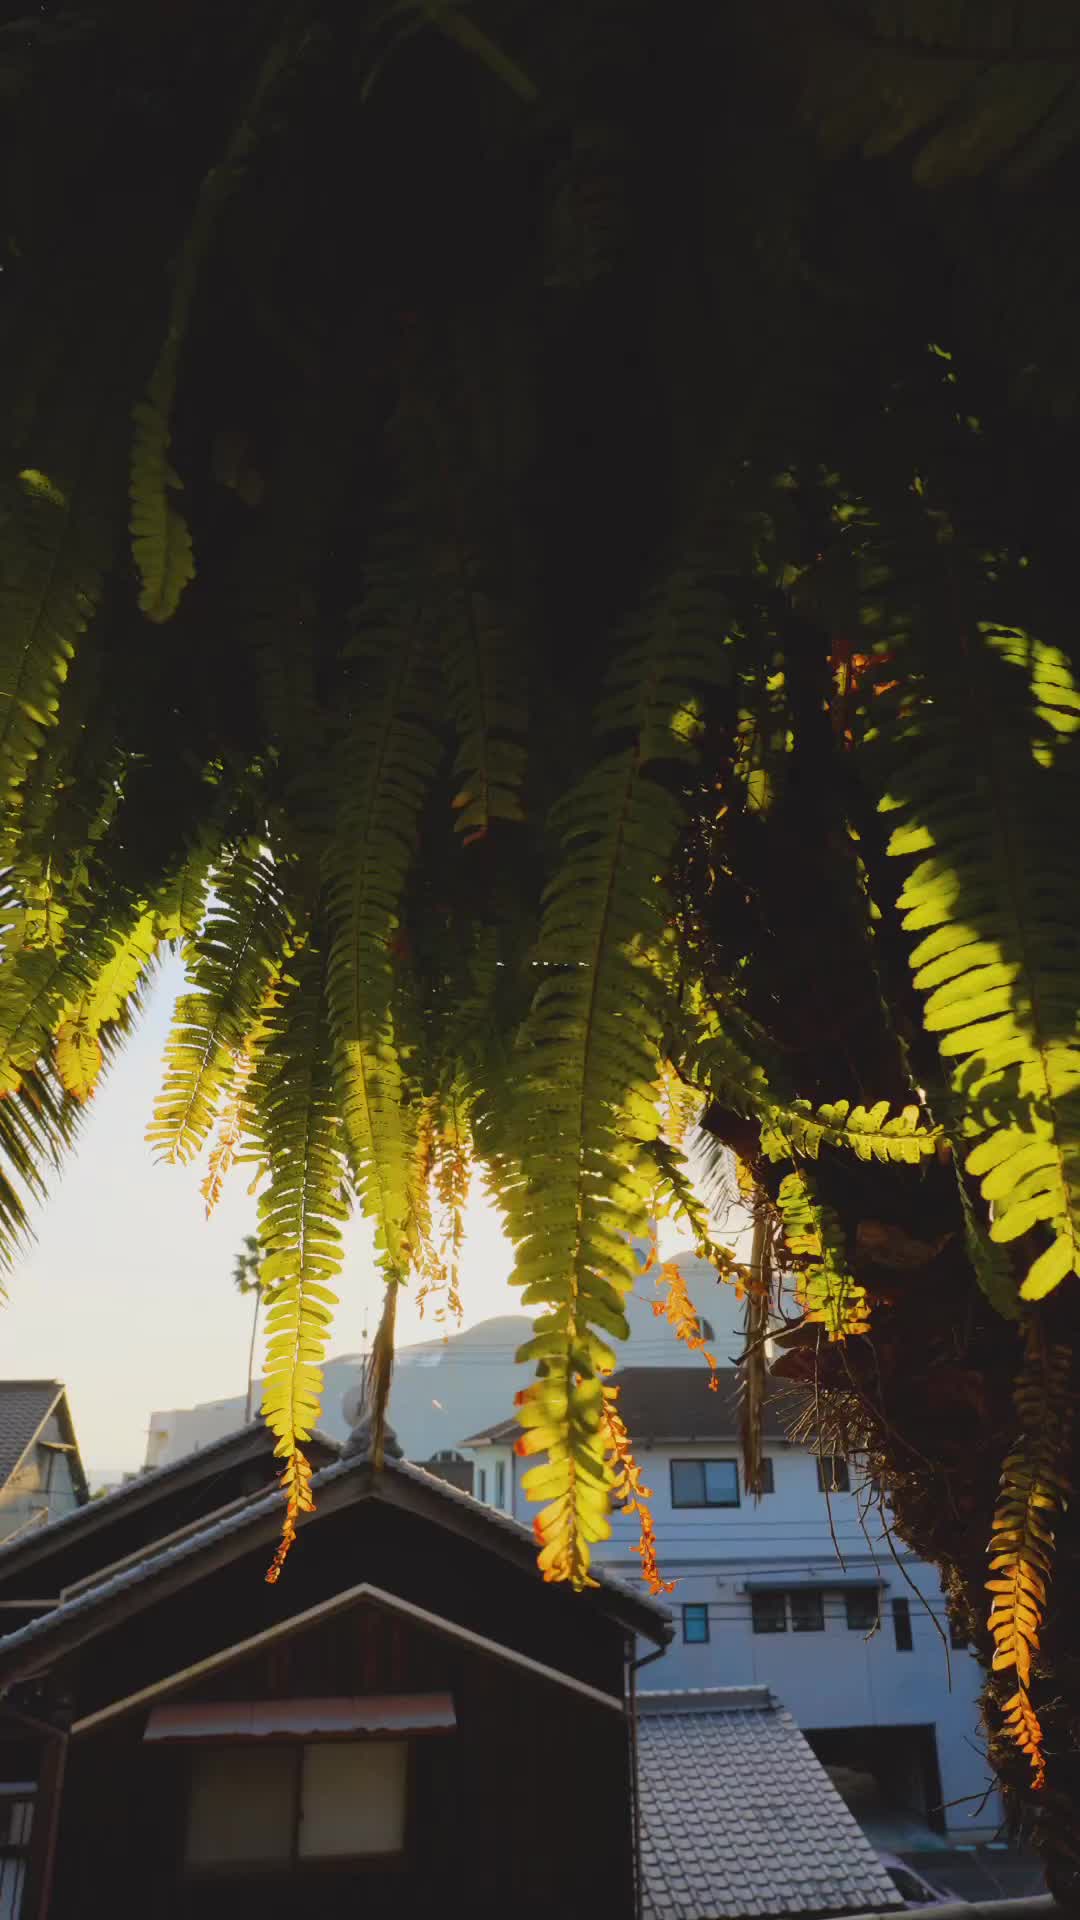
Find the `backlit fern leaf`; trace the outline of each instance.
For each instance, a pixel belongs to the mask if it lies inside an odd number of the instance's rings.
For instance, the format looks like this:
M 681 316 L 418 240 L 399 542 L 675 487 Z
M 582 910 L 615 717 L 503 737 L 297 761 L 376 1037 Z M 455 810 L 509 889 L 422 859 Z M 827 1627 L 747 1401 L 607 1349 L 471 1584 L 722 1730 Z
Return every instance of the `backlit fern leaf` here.
M 535 1523 L 544 1578 L 588 1584 L 589 1544 L 607 1536 L 609 1480 L 599 1368 L 612 1364 L 594 1329 L 623 1339 L 628 1331 L 622 1304 L 636 1271 L 636 1256 L 624 1236 L 641 1237 L 654 1178 L 650 1150 L 659 1133 L 658 1059 L 667 989 L 654 957 L 663 937 L 666 899 L 663 882 L 684 817 L 680 801 L 654 777 L 661 765 L 686 759 L 696 734 L 700 689 L 719 676 L 722 656 L 713 640 L 666 613 L 615 662 L 597 721 L 602 735 L 625 743 L 604 756 L 557 804 L 549 823 L 561 842 L 561 860 L 547 887 L 536 957 L 544 973 L 528 1021 L 517 1143 L 525 1180 L 510 1198 L 511 1229 L 519 1248 L 514 1279 L 524 1290 L 522 1304 L 543 1309 L 525 1354 L 545 1362 L 545 1371 L 521 1398 L 522 1453 L 547 1452 L 547 1461 L 523 1476 L 529 1498 L 545 1503 Z
M 95 982 L 114 959 L 117 947 L 129 940 L 141 917 L 141 908 L 122 890 L 100 885 L 91 900 L 77 903 L 67 918 L 63 946 L 26 949 L 11 946 L 0 964 L 0 1092 L 11 1092 L 48 1051 L 54 1035 L 69 1009 L 94 989 Z
M 889 1103 L 882 1101 L 869 1108 L 843 1100 L 822 1104 L 815 1109 L 809 1101 L 797 1100 L 788 1105 L 770 1103 L 762 1134 L 762 1148 L 773 1160 L 788 1157 L 793 1150 L 815 1160 L 822 1144 L 851 1151 L 862 1161 L 897 1162 L 916 1165 L 926 1156 L 933 1155 L 942 1129 L 922 1125 L 917 1106 L 908 1106 L 889 1119 Z
M 1080 787 L 1073 748 L 1060 742 L 1075 720 L 1075 691 L 1058 654 L 1051 663 L 1023 634 L 984 625 L 962 646 L 956 672 L 926 680 L 926 697 L 914 697 L 899 726 L 897 768 L 882 807 L 905 816 L 888 843 L 893 855 L 923 854 L 897 900 L 905 930 L 922 935 L 909 957 L 916 985 L 925 996 L 924 1019 L 951 1068 L 960 1132 L 972 1145 L 966 1163 L 991 1210 L 991 1239 L 1008 1243 L 1033 1230 L 1051 1237 L 1032 1261 L 1019 1289 L 1025 1299 L 1039 1298 L 1080 1267 L 1080 1046 L 1074 1030 L 1080 980 L 1065 910 L 1074 890 L 1072 827 Z M 1062 679 L 1050 697 L 1049 664 Z
M 9 809 L 40 747 L 44 733 L 56 723 L 61 689 L 78 641 L 92 617 L 101 592 L 103 567 L 108 561 L 108 541 L 102 530 L 100 510 L 92 503 L 88 511 L 76 491 L 65 491 L 43 472 L 23 470 L 10 502 L 10 520 L 0 541 L 0 792 Z
M 288 942 L 288 921 L 282 898 L 279 874 L 270 860 L 254 848 L 243 848 L 215 875 L 215 907 L 194 944 L 190 972 L 191 990 L 178 999 L 164 1059 L 164 1082 L 146 1138 L 161 1158 L 185 1163 L 202 1148 L 219 1108 L 232 1086 L 236 1060 L 260 1009 L 268 980 L 278 967 Z
M 804 1309 L 807 1322 L 822 1324 L 831 1342 L 866 1333 L 870 1325 L 866 1293 L 849 1271 L 842 1229 L 832 1210 L 816 1192 L 808 1172 L 802 1168 L 787 1175 L 781 1183 L 777 1200 L 787 1245 L 798 1266 L 797 1299 Z
M 141 580 L 138 607 L 154 622 L 165 622 L 174 614 L 184 590 L 196 574 L 189 526 L 169 497 L 182 485 L 170 462 L 171 418 L 184 342 L 201 273 L 224 204 L 242 180 L 257 145 L 267 100 L 299 52 L 294 28 L 274 41 L 261 65 L 251 99 L 233 131 L 222 159 L 203 179 L 195 211 L 176 260 L 165 337 L 143 399 L 135 405 L 130 481 L 132 552 Z
M 520 792 L 525 760 L 523 741 L 526 720 L 523 689 L 519 683 L 520 650 L 517 638 L 492 596 L 483 589 L 476 560 L 457 543 L 437 556 L 439 575 L 448 589 L 438 615 L 438 636 L 449 709 L 460 743 L 453 769 L 459 784 L 452 803 L 457 812 L 457 828 L 467 844 L 484 836 L 494 820 L 522 820 Z
M 385 543 L 369 568 L 368 589 L 351 649 L 353 718 L 342 748 L 341 808 L 324 860 L 325 898 L 331 933 L 328 970 L 328 991 L 347 1152 L 364 1211 L 374 1222 L 379 1260 L 389 1275 L 405 1276 L 411 1262 L 412 1128 L 395 1020 L 396 952 L 403 893 L 414 854 L 421 806 L 438 765 L 441 750 L 431 724 L 433 700 L 429 663 L 417 605 L 408 596 L 413 567 L 410 546 L 394 540 Z
M 1013 1737 L 1030 1758 L 1038 1786 L 1042 1784 L 1044 1764 L 1039 1723 L 1029 1697 L 1032 1659 L 1037 1652 L 1054 1557 L 1055 1525 L 1071 1495 L 1066 1473 L 1072 1428 L 1071 1355 L 1069 1348 L 1050 1344 L 1037 1320 L 1028 1329 L 1024 1360 L 1014 1395 L 1022 1433 L 1004 1463 L 989 1552 L 991 1607 L 988 1624 L 995 1643 L 993 1669 L 1017 1671 L 1017 1692 L 1003 1709 Z
M 65 1007 L 56 1036 L 56 1061 L 58 1074 L 65 1089 L 81 1102 L 87 1100 L 93 1092 L 105 1060 L 99 1036 L 104 1023 L 117 1020 L 153 963 L 158 947 L 152 911 L 141 914 L 132 928 L 113 943 L 111 952 L 81 993 Z
M 284 1462 L 282 1481 L 287 1500 L 282 1545 L 266 1577 L 275 1581 L 295 1533 L 297 1515 L 311 1508 L 310 1467 L 303 1450 L 317 1420 L 322 1388 L 322 1363 L 336 1295 L 331 1288 L 342 1263 L 342 1223 L 348 1211 L 341 1197 L 345 1172 L 341 1125 L 335 1102 L 330 1044 L 325 1015 L 323 961 L 309 946 L 300 952 L 266 1022 L 267 1032 L 253 1090 L 260 1144 L 269 1172 L 269 1188 L 259 1199 L 259 1229 L 263 1255 L 259 1278 L 267 1297 L 265 1380 L 262 1412 L 276 1439 L 275 1452 Z

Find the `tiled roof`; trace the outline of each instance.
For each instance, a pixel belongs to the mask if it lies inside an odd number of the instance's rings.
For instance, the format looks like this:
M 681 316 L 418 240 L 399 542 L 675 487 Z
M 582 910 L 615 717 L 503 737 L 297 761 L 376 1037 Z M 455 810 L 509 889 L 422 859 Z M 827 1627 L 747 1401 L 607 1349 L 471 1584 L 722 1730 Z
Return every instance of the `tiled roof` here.
M 133 1501 L 141 1502 L 163 1490 L 167 1491 L 171 1482 L 189 1471 L 193 1462 L 212 1470 L 248 1436 L 266 1436 L 268 1458 L 273 1455 L 273 1437 L 263 1421 L 255 1420 L 206 1445 L 183 1455 L 163 1466 L 142 1471 L 92 1502 L 57 1516 L 45 1526 L 10 1543 L 0 1540 L 0 1574 L 7 1575 L 11 1558 L 28 1548 L 37 1554 L 43 1542 L 49 1546 L 61 1538 L 73 1537 L 89 1522 L 96 1527 Z M 333 1456 L 340 1452 L 338 1443 L 316 1428 L 311 1438 Z M 0 1383 L 0 1395 L 5 1391 L 5 1383 Z M 0 1403 L 0 1432 L 2 1428 L 2 1407 Z M 56 1383 L 51 1383 L 57 1393 L 61 1390 Z
M 639 1776 L 645 1920 L 743 1920 L 744 1916 L 818 1915 L 872 1912 L 903 1905 L 886 1871 L 792 1718 L 763 1686 L 692 1692 L 639 1694 Z
M 0 1487 L 7 1482 L 63 1392 L 63 1384 L 54 1380 L 0 1380 Z
M 0 1663 L 29 1644 L 46 1639 L 54 1629 L 94 1613 L 98 1608 L 227 1539 L 281 1512 L 281 1493 L 276 1487 L 266 1494 L 252 1497 L 250 1503 L 155 1553 L 150 1545 L 144 1557 L 124 1565 L 112 1576 L 106 1572 L 98 1582 L 0 1639 Z M 487 1530 L 507 1533 L 532 1553 L 535 1546 L 532 1532 L 510 1516 L 497 1511 L 409 1462 L 387 1458 L 370 1492 L 378 1494 L 380 1483 L 390 1494 L 396 1478 L 433 1491 L 448 1503 L 465 1507 Z M 652 1627 L 641 1623 L 658 1643 L 671 1638 L 671 1611 L 597 1566 L 592 1571 L 600 1589 L 609 1595 L 609 1606 L 616 1597 L 653 1621 Z M 366 1455 L 358 1454 L 338 1460 L 314 1474 L 311 1485 L 316 1494 L 342 1479 L 371 1465 Z M 318 1524 L 318 1512 L 300 1524 Z
M 698 1366 L 678 1367 L 632 1366 L 620 1369 L 612 1378 L 620 1390 L 619 1408 L 635 1446 L 670 1441 L 732 1440 L 739 1434 L 738 1375 L 735 1368 L 718 1368 L 712 1376 L 704 1363 Z M 764 1407 L 763 1436 L 767 1439 L 782 1439 L 805 1406 L 807 1396 L 803 1389 L 774 1386 Z M 512 1443 L 519 1433 L 517 1421 L 511 1417 L 467 1438 L 459 1444 Z M 718 1383 L 711 1389 L 710 1376 Z

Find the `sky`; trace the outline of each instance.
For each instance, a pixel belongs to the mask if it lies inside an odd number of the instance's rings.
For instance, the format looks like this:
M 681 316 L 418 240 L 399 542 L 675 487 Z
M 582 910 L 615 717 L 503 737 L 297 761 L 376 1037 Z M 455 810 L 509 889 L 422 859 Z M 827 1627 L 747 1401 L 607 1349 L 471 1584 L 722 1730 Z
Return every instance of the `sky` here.
M 135 1468 L 143 1463 L 150 1412 L 245 1393 L 251 1306 L 232 1287 L 232 1262 L 244 1235 L 255 1231 L 257 1202 L 245 1192 L 250 1168 L 233 1172 L 214 1216 L 207 1222 L 199 1189 L 204 1163 L 181 1167 L 156 1164 L 143 1138 L 161 1075 L 161 1057 L 182 969 L 175 961 L 163 969 L 141 1025 L 92 1101 L 78 1146 L 35 1219 L 36 1243 L 7 1279 L 7 1304 L 0 1304 L 0 1376 L 58 1378 L 67 1386 L 84 1465 L 97 1474 Z M 494 1209 L 479 1195 L 470 1207 L 464 1265 L 464 1326 L 498 1313 L 521 1311 L 517 1292 L 507 1284 L 513 1257 Z M 346 1257 L 329 1354 L 358 1352 L 376 1324 L 381 1291 L 373 1264 L 370 1231 L 360 1221 L 347 1228 Z M 421 1321 L 411 1295 L 398 1304 L 398 1343 L 432 1336 L 432 1320 Z

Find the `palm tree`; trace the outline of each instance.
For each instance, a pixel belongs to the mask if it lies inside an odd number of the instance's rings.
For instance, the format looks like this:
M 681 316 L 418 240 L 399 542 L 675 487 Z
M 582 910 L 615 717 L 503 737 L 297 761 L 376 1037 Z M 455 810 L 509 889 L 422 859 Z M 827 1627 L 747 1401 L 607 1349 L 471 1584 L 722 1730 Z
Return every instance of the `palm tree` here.
M 249 1348 L 244 1424 L 252 1419 L 252 1406 L 254 1362 L 261 1294 L 260 1272 L 261 1252 L 257 1236 L 249 1234 L 245 1236 L 235 1259 L 233 1271 L 233 1283 L 240 1294 L 254 1294 L 254 1307 Z

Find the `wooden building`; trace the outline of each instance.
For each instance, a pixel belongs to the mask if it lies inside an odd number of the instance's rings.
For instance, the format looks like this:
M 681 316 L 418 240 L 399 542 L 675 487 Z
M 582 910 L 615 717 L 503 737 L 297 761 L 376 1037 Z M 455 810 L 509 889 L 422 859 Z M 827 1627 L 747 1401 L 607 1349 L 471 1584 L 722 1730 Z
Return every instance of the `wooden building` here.
M 8 1807 L 22 1791 L 25 1817 L 9 1822 L 23 1887 L 11 1920 L 78 1920 L 97 1911 L 162 1920 L 258 1913 L 263 1920 L 304 1912 L 352 1911 L 404 1920 L 433 1911 L 568 1920 L 597 1912 L 627 1920 L 637 1911 L 631 1696 L 638 1636 L 661 1648 L 672 1632 L 665 1610 L 611 1579 L 580 1596 L 541 1582 L 529 1531 L 420 1469 L 392 1458 L 377 1472 L 359 1450 L 315 1474 L 316 1504 L 276 1586 L 263 1579 L 281 1520 L 279 1496 L 254 1494 L 109 1566 L 0 1641 L 0 1681 Z

